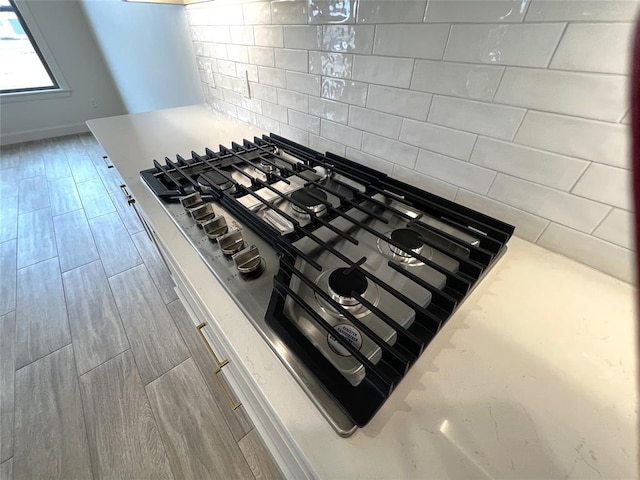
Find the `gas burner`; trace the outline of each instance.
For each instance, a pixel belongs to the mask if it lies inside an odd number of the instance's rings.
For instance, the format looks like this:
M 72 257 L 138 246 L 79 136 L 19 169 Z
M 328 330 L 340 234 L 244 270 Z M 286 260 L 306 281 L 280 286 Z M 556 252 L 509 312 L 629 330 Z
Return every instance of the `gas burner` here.
M 260 161 L 259 165 L 263 171 L 269 172 L 273 172 L 277 170 L 277 166 L 271 160 L 271 162 L 266 159 L 262 157 L 260 157 Z
M 376 307 L 379 300 L 379 295 L 377 287 L 375 283 L 369 282 L 366 276 L 361 272 L 344 267 L 325 271 L 317 278 L 315 283 L 336 302 L 343 308 L 336 307 L 316 293 L 315 297 L 322 309 L 335 318 L 345 318 L 342 308 L 347 311 L 357 318 L 360 318 L 370 314 L 370 310 L 362 304 L 358 299 L 353 297 L 353 292 L 361 296 Z
M 309 210 L 315 213 L 320 213 L 325 211 L 327 207 L 322 201 L 326 202 L 327 196 L 325 192 L 317 187 L 309 186 L 295 191 L 291 194 L 291 198 L 302 205 L 303 205 Z M 292 203 L 291 207 L 293 211 L 300 215 L 309 216 L 308 211 Z
M 228 189 L 230 193 L 235 193 L 235 188 L 233 182 L 221 174 L 215 171 L 208 171 L 201 174 L 197 177 L 197 183 L 202 188 L 204 193 L 216 193 L 216 188 L 222 191 L 227 191 Z
M 420 233 L 414 230 L 407 228 L 400 228 L 387 233 L 386 235 L 406 249 L 413 253 L 431 259 L 433 251 L 430 247 L 424 244 L 420 237 Z M 377 243 L 379 251 L 388 257 L 401 263 L 409 265 L 423 265 L 423 262 L 416 258 L 410 253 L 390 243 L 383 239 L 379 239 Z

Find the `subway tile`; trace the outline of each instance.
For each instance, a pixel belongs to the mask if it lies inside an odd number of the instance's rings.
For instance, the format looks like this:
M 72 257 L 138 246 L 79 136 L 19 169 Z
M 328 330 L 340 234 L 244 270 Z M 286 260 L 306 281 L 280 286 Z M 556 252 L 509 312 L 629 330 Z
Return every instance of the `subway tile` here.
M 272 23 L 278 25 L 296 24 L 303 25 L 307 23 L 307 2 L 295 1 L 271 1 L 271 13 Z
M 365 106 L 367 97 L 367 83 L 355 82 L 346 80 L 327 77 L 322 77 L 322 84 L 321 95 L 322 97 L 360 106 Z
M 425 121 L 431 104 L 432 95 L 424 93 L 415 92 L 391 87 L 374 85 L 369 85 L 366 107 L 371 109 L 415 119 Z
M 464 160 L 468 160 L 476 140 L 477 135 L 432 124 L 405 119 L 403 123 L 400 139 L 403 142 L 435 152 L 459 159 Z
M 278 89 L 278 103 L 283 106 L 306 113 L 309 113 L 309 97 L 308 95 L 290 91 L 282 89 Z
M 237 110 L 237 116 L 238 120 L 255 125 L 256 121 L 256 113 L 254 112 L 238 106 L 236 110 Z
M 223 100 L 234 105 L 239 106 L 241 105 L 241 97 L 240 93 L 235 92 L 228 90 L 223 90 Z
M 414 59 L 406 59 L 389 57 L 369 56 L 356 55 L 354 58 L 353 72 L 352 79 L 364 81 L 372 83 L 407 88 L 409 87 L 413 68 Z
M 504 71 L 504 67 L 477 65 L 439 61 L 417 60 L 415 66 L 411 83 L 411 89 L 438 94 L 488 101 L 492 100 Z
M 602 220 L 609 211 L 610 207 L 587 199 L 502 174 L 498 174 L 489 192 L 489 197 L 536 215 L 567 226 L 586 232 L 591 232 Z
M 369 23 L 373 24 L 384 23 L 418 23 L 422 22 L 426 8 L 426 0 L 390 1 L 367 0 L 359 2 L 357 16 L 357 23 Z
M 337 23 L 341 24 L 350 23 L 355 23 L 355 18 L 357 5 L 357 1 L 331 0 L 308 0 L 308 24 L 326 24 Z
M 284 47 L 283 27 L 279 25 L 271 25 L 269 26 L 254 26 L 254 39 L 255 45 L 259 46 Z
M 277 94 L 277 90 L 275 87 L 256 83 L 250 83 L 250 92 L 252 96 L 258 99 L 266 101 L 272 103 L 277 103 L 278 98 Z
M 323 119 L 321 123 L 322 136 L 329 139 L 354 148 L 359 149 L 362 141 L 362 132 L 356 129 L 340 124 Z
M 342 103 L 315 97 L 308 97 L 308 110 L 310 114 L 329 120 L 343 124 L 347 124 L 348 121 L 349 109 L 348 105 Z
M 281 69 L 297 71 L 305 73 L 309 72 L 309 59 L 307 50 L 281 49 L 275 49 L 275 63 L 276 67 Z
M 232 44 L 241 45 L 254 45 L 253 27 L 249 26 L 230 26 L 231 42 Z
M 287 48 L 313 50 L 319 49 L 320 45 L 320 41 L 322 34 L 322 27 L 318 26 L 284 26 L 284 46 Z
M 553 57 L 550 67 L 555 69 L 610 73 L 627 74 L 629 70 L 628 61 L 631 41 L 633 33 L 633 24 L 612 24 L 590 23 L 581 23 L 577 24 L 569 24 Z
M 330 152 L 340 156 L 344 156 L 346 147 L 342 144 L 327 139 L 313 134 L 309 134 L 309 147 L 313 149 L 322 153 Z
M 634 214 L 631 212 L 614 208 L 600 225 L 596 229 L 593 233 L 594 236 L 616 244 L 628 249 L 634 249 Z
M 540 246 L 564 255 L 629 283 L 633 283 L 635 279 L 634 265 L 635 259 L 632 251 L 566 227 L 552 223 L 545 231 L 537 242 Z
M 560 39 L 564 28 L 564 24 L 549 24 L 476 24 L 461 24 L 452 26 L 444 56 L 445 60 L 479 63 L 485 63 L 537 67 L 546 67 Z
M 389 175 L 393 172 L 394 164 L 388 161 L 352 148 L 348 147 L 346 151 L 346 158 Z
M 623 0 L 605 0 L 607 1 L 592 0 L 554 1 L 544 0 L 534 0 L 529 7 L 525 19 L 526 22 L 535 21 L 607 21 L 618 22 L 631 21 L 635 19 L 639 4 L 635 1 Z
M 238 78 L 242 78 L 245 71 L 247 77 L 250 82 L 258 82 L 258 69 L 256 65 L 242 64 L 236 64 L 236 69 Z
M 517 129 L 525 113 L 524 109 L 510 107 L 448 97 L 434 96 L 428 118 L 429 122 L 462 130 L 507 140 L 511 140 Z
M 620 123 L 622 123 L 628 125 L 631 123 L 631 111 L 629 110 L 624 116 L 621 120 Z
M 279 134 L 280 132 L 280 125 L 278 121 L 274 119 L 269 118 L 259 114 L 256 114 L 256 120 L 255 124 L 260 128 L 267 132 Z
M 231 43 L 231 36 L 229 26 L 213 26 L 206 28 L 206 38 L 203 39 L 203 41 L 222 43 Z
M 258 76 L 260 83 L 277 87 L 285 87 L 286 84 L 285 73 L 284 71 L 279 69 L 259 66 L 258 69 Z
M 449 200 L 454 200 L 455 197 L 458 190 L 458 187 L 421 173 L 411 169 L 405 168 L 396 164 L 393 167 L 392 177 L 409 185 L 423 189 L 431 193 Z
M 217 101 L 212 105 L 215 110 L 224 114 L 237 118 L 237 106 L 232 104 L 225 101 Z
M 547 111 L 608 121 L 616 121 L 623 115 L 627 108 L 626 85 L 628 81 L 627 77 L 601 74 L 568 72 L 539 69 L 507 68 L 494 99 L 495 102 Z
M 218 60 L 217 65 L 218 63 L 218 69 L 219 73 L 225 75 L 235 77 L 236 75 L 236 66 L 234 62 L 225 60 Z
M 247 47 L 240 45 L 227 45 L 227 57 L 230 61 L 243 63 L 247 64 L 249 62 L 248 57 Z M 220 73 L 225 73 L 221 71 Z
M 493 171 L 473 165 L 468 162 L 458 160 L 439 154 L 425 150 L 420 150 L 415 167 L 416 171 L 426 174 L 451 184 L 482 194 L 487 193 L 497 173 Z
M 433 24 L 411 25 L 402 24 L 398 25 L 377 25 L 373 53 L 377 55 L 382 55 L 430 59 L 441 59 L 443 54 L 449 33 L 449 24 Z
M 288 116 L 289 114 L 289 122 L 297 128 L 313 133 L 320 136 L 320 118 L 293 110 L 290 110 Z
M 241 97 L 241 105 L 243 108 L 262 115 L 262 103 L 260 99 L 252 98 Z
M 455 198 L 456 202 L 466 207 L 471 208 L 515 226 L 515 235 L 531 242 L 536 242 L 549 223 L 549 221 L 524 211 L 475 193 L 462 189 L 459 189 Z
M 352 67 L 353 59 L 351 54 L 347 54 L 331 52 L 327 52 L 309 51 L 309 72 L 312 73 L 331 77 L 344 78 L 351 78 L 352 72 Z
M 363 136 L 362 151 L 388 160 L 398 165 L 408 168 L 413 168 L 415 164 L 418 154 L 418 149 L 414 147 L 399 142 L 375 135 L 364 132 Z
M 233 77 L 220 74 L 214 74 L 215 83 L 217 87 L 234 91 L 239 92 L 241 91 L 241 86 L 240 79 Z
M 305 93 L 311 95 L 320 96 L 320 81 L 321 77 L 318 75 L 314 75 L 296 72 L 288 71 L 286 73 L 287 89 L 301 93 Z
M 528 111 L 515 138 L 514 142 L 588 160 L 620 167 L 629 168 L 629 128 L 626 126 L 546 113 Z
M 284 107 L 267 102 L 263 102 L 262 107 L 263 115 L 278 121 L 282 122 L 287 123 L 287 109 Z
M 271 13 L 270 2 L 263 1 L 259 2 L 255 2 L 243 4 L 242 7 L 243 16 L 245 25 L 264 24 L 271 24 Z
M 256 65 L 274 67 L 274 53 L 273 48 L 269 47 L 248 47 L 249 62 Z
M 572 190 L 574 194 L 614 206 L 628 210 L 632 210 L 633 206 L 633 201 L 631 193 L 631 172 L 623 169 L 592 163 Z
M 325 25 L 323 28 L 321 42 L 321 49 L 336 52 L 367 54 L 372 54 L 375 26 L 363 25 Z
M 309 142 L 309 133 L 305 131 L 296 128 L 284 123 L 280 123 L 280 129 L 281 135 L 300 144 L 308 146 Z
M 430 23 L 516 23 L 522 21 L 526 11 L 527 3 L 520 0 L 430 0 L 427 5 L 427 9 L 424 22 Z
M 544 151 L 484 137 L 480 137 L 475 146 L 470 161 L 475 164 L 517 177 L 560 190 L 569 191 L 587 167 L 589 162 Z
M 402 118 L 397 116 L 387 115 L 389 114 L 374 111 L 354 106 L 350 106 L 349 125 L 356 128 L 387 137 L 397 139 L 399 136 L 402 124 Z
M 215 43 L 210 45 L 210 53 L 214 56 L 219 59 L 228 59 L 227 50 L 227 45 L 226 45 L 222 43 Z

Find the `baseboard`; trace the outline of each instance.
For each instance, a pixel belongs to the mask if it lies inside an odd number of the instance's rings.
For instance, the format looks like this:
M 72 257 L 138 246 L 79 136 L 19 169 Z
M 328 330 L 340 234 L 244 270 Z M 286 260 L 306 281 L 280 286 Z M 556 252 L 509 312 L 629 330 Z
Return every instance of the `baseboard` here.
M 85 123 L 81 123 L 65 125 L 61 125 L 39 129 L 8 133 L 4 133 L 0 134 L 0 145 L 7 145 L 43 139 L 63 136 L 81 133 L 88 132 L 89 130 Z

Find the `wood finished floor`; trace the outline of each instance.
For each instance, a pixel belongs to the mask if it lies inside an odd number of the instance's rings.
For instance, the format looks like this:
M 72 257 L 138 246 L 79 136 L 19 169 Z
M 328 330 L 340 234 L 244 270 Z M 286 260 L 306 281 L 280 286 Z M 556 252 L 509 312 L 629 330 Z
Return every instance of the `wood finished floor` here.
M 242 407 L 233 411 L 213 374 L 214 363 L 177 296 L 170 275 L 133 211 L 125 202 L 119 188 L 121 181 L 116 170 L 107 168 L 101 148 L 89 133 L 3 147 L 0 155 L 0 480 L 52 478 L 68 480 L 101 479 L 270 479 L 282 476 Z

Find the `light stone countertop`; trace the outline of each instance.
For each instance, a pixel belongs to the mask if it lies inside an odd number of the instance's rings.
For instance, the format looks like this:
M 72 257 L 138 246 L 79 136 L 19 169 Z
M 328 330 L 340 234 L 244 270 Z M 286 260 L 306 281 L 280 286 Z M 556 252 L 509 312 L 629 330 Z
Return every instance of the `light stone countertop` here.
M 510 240 L 506 254 L 456 312 L 368 426 L 346 439 L 335 433 L 171 221 L 138 176 L 140 170 L 152 167 L 152 160 L 213 148 L 262 133 L 254 127 L 218 115 L 202 105 L 88 121 L 91 131 L 101 143 L 181 270 L 188 276 L 190 286 L 214 316 L 239 360 L 252 376 L 278 420 L 305 458 L 308 470 L 321 478 L 638 478 L 638 442 L 634 287 L 614 278 L 515 237 Z

